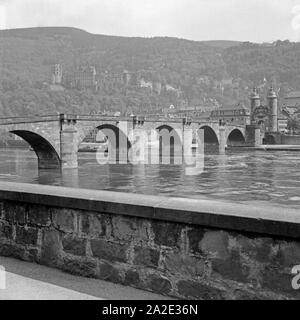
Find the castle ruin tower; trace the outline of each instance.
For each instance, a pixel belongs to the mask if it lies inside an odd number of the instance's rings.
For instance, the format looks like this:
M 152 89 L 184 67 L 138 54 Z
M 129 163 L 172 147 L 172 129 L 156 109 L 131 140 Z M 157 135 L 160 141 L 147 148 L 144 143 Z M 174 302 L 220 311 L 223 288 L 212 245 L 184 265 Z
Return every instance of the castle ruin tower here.
M 62 66 L 60 64 L 56 64 L 51 67 L 52 79 L 52 84 L 61 84 L 62 82 Z
M 254 87 L 250 98 L 251 102 L 251 123 L 253 124 L 255 121 L 253 115 L 254 117 L 254 113 L 255 109 L 259 107 L 261 103 L 260 101 L 260 97 L 257 91 L 257 89 L 258 88 Z
M 273 86 L 271 86 L 268 93 L 268 104 L 271 115 L 270 113 L 271 120 L 270 123 L 271 124 L 270 131 L 273 132 L 278 132 L 278 98 L 276 93 L 273 88 Z

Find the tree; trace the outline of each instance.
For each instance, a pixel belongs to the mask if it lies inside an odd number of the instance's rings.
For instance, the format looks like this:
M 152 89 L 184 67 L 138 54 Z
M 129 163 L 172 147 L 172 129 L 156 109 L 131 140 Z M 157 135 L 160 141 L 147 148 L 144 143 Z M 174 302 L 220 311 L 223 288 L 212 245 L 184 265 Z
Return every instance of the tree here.
M 289 131 L 293 134 L 298 131 L 300 127 L 299 120 L 294 116 L 295 117 L 291 117 L 288 121 L 288 123 L 287 127 Z

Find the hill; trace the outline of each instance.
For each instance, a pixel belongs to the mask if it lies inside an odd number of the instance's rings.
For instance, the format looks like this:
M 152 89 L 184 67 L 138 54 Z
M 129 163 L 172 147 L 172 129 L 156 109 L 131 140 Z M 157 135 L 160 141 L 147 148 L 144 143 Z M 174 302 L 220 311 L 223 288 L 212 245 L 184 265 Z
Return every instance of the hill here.
M 247 104 L 249 91 L 253 84 L 261 84 L 264 78 L 274 82 L 283 92 L 295 89 L 300 90 L 299 84 L 300 64 L 299 60 L 300 44 L 279 41 L 273 44 L 263 45 L 230 41 L 210 41 L 200 42 L 166 37 L 144 38 L 130 38 L 92 34 L 76 28 L 56 27 L 5 30 L 0 32 L 1 77 L 0 98 L 0 109 L 3 115 L 18 115 L 38 113 L 69 112 L 87 113 L 106 110 L 119 111 L 123 113 L 140 112 L 155 112 L 172 104 L 179 107 L 184 106 L 230 104 L 242 101 Z M 64 74 L 70 74 L 79 67 L 92 65 L 96 67 L 100 86 L 97 92 L 66 87 L 65 91 L 54 91 L 44 84 L 49 83 L 51 66 L 57 63 L 62 64 Z M 159 92 L 142 87 L 138 84 L 126 86 L 112 80 L 113 76 L 121 74 L 125 70 L 139 74 L 139 79 L 144 79 L 145 83 L 159 82 L 166 88 L 172 89 Z
M 222 40 L 212 40 L 208 41 L 202 41 L 203 44 L 211 46 L 220 48 L 225 49 L 232 47 L 238 46 L 242 44 L 243 43 L 238 41 Z

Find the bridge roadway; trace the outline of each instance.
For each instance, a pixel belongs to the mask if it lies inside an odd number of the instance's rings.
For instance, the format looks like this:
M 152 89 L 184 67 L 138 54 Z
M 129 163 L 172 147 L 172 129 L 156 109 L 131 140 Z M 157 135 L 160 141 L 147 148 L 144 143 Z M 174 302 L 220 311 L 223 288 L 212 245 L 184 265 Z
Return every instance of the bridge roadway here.
M 128 117 L 116 117 L 97 115 L 56 114 L 52 115 L 21 117 L 12 117 L 0 118 L 0 131 L 13 133 L 28 142 L 36 153 L 38 160 L 39 169 L 66 168 L 78 168 L 77 155 L 80 143 L 96 129 L 108 137 L 108 146 L 109 154 L 114 156 L 116 160 L 127 162 L 129 150 L 137 143 L 142 132 L 146 134 L 147 138 L 155 132 L 154 139 L 160 142 L 159 154 L 166 144 L 171 151 L 170 144 L 180 144 L 182 148 L 191 149 L 195 139 L 200 147 L 207 143 L 211 143 L 219 146 L 219 153 L 225 153 L 226 145 L 239 146 L 243 145 L 252 146 L 259 146 L 261 139 L 260 130 L 252 126 L 244 126 L 235 123 L 227 124 L 203 119 L 175 118 L 149 118 L 140 116 Z

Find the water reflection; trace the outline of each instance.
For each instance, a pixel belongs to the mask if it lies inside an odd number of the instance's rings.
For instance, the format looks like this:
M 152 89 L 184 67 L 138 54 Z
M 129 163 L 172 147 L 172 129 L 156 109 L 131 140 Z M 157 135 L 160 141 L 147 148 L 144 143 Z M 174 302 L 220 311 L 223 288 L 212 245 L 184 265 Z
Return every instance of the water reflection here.
M 197 198 L 205 197 L 235 201 L 267 202 L 285 204 L 300 207 L 300 168 L 299 153 L 291 152 L 237 151 L 229 151 L 226 155 L 212 154 L 204 155 L 204 168 L 198 175 L 187 175 L 183 165 L 149 165 L 115 164 L 99 165 L 96 161 L 96 155 L 92 153 L 79 153 L 79 168 L 66 170 L 37 170 L 37 158 L 34 153 L 27 150 L 17 149 L 1 149 L 0 156 L 0 180 L 65 186 L 79 188 L 99 189 L 148 194 L 159 194 L 164 195 Z

